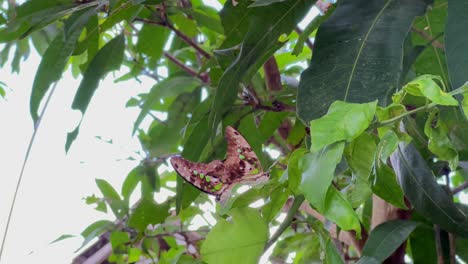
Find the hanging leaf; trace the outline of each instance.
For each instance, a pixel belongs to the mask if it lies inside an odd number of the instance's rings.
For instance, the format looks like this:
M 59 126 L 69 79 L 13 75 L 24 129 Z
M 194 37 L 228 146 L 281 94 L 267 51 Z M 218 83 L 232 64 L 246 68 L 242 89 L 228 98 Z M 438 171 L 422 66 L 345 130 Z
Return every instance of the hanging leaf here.
M 325 205 L 326 195 L 333 179 L 336 166 L 341 161 L 344 148 L 344 142 L 339 142 L 324 148 L 317 152 L 304 155 L 299 162 L 299 168 L 302 174 L 301 183 L 299 186 L 299 192 L 302 193 L 309 202 L 320 211 L 325 211 Z
M 365 0 L 345 0 L 339 2 L 333 14 L 319 27 L 314 45 L 314 55 L 308 69 L 302 73 L 298 94 L 298 114 L 301 119 L 306 122 L 323 115 L 332 102 L 336 100 L 359 103 L 378 99 L 381 105 L 387 105 L 387 94 L 395 92 L 398 87 L 401 76 L 403 52 L 403 42 L 415 16 L 424 15 L 426 4 L 424 0 L 406 1 L 384 0 L 371 1 Z
M 358 137 L 366 129 L 367 129 L 374 117 L 376 109 L 377 102 L 361 104 L 346 103 L 341 101 L 335 101 L 330 107 L 326 115 L 318 119 L 311 121 L 311 138 L 312 144 L 311 151 L 314 152 L 328 145 L 341 140 L 351 141 Z
M 151 199 L 142 199 L 138 205 L 132 213 L 128 221 L 128 226 L 136 229 L 140 232 L 144 232 L 149 224 L 155 225 L 164 222 L 169 215 L 169 203 L 161 204 L 157 204 Z
M 371 232 L 369 237 L 363 249 L 363 258 L 357 263 L 381 263 L 395 251 L 408 237 L 411 233 L 418 225 L 418 223 L 409 221 L 397 220 L 386 222 L 378 226 Z
M 40 103 L 52 84 L 60 79 L 66 64 L 75 47 L 77 41 L 83 29 L 91 16 L 95 14 L 95 10 L 89 10 L 75 13 L 66 20 L 64 30 L 59 33 L 50 44 L 44 54 L 35 76 L 32 89 L 32 93 L 30 99 L 30 112 L 34 122 L 36 122 L 38 118 L 38 110 Z
M 468 218 L 466 214 L 455 205 L 451 198 L 447 193 L 437 182 L 426 162 L 415 148 L 413 144 L 404 145 L 400 143 L 397 154 L 391 157 L 392 164 L 399 179 L 400 184 L 407 198 L 411 203 L 415 210 L 429 219 L 435 224 L 448 231 L 463 236 L 468 236 Z
M 98 52 L 89 65 L 85 72 L 82 80 L 73 100 L 72 108 L 80 111 L 84 115 L 93 95 L 99 84 L 99 81 L 109 72 L 119 69 L 123 59 L 125 46 L 125 40 L 124 35 L 120 35 L 110 41 Z M 67 135 L 67 139 L 65 147 L 66 151 L 68 151 L 72 143 L 76 138 L 78 134 L 81 121 L 77 128 Z
M 468 71 L 468 61 L 464 58 L 468 58 L 468 49 L 466 49 L 464 43 L 467 43 L 468 37 L 465 33 L 466 29 L 468 26 L 468 21 L 466 14 L 468 11 L 468 7 L 465 1 L 461 0 L 448 0 L 448 12 L 447 21 L 445 27 L 445 52 L 447 60 L 448 71 L 451 85 L 453 89 L 462 86 L 467 81 Z
M 210 231 L 201 247 L 201 251 L 202 259 L 209 264 L 214 263 L 232 264 L 241 263 L 252 264 L 257 263 L 263 251 L 266 242 L 268 238 L 268 227 L 264 221 L 254 209 L 250 208 L 235 208 L 230 211 L 231 220 L 219 219 L 217 224 Z

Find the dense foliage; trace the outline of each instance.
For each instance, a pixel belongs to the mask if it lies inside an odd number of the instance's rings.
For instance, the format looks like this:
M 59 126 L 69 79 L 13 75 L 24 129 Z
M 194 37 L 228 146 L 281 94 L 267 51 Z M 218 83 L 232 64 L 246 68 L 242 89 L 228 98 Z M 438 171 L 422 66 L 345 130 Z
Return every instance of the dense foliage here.
M 40 121 L 39 109 L 54 85 L 68 69 L 81 80 L 71 107 L 85 114 L 101 79 L 116 69 L 127 69 L 128 73 L 114 80 L 120 83 L 144 75 L 154 79 L 154 85 L 147 94 L 135 94 L 126 105 L 142 109 L 134 124 L 134 133 L 139 137 L 145 158 L 127 176 L 120 190 L 101 179 L 95 180 L 102 194 L 87 197 L 86 202 L 103 212 L 112 211 L 117 221 L 98 220 L 82 232 L 84 248 L 94 237 L 111 244 L 112 251 L 104 256 L 112 263 L 133 263 L 144 258 L 157 263 L 257 263 L 263 254 L 273 263 L 382 263 L 404 263 L 404 256 L 416 263 L 468 262 L 468 208 L 459 200 L 468 182 L 468 106 L 468 50 L 467 46 L 468 8 L 464 0 L 340 0 L 336 3 L 319 0 L 230 0 L 210 4 L 201 0 L 32 0 L 22 3 L 1 0 L 0 31 L 0 64 L 11 63 L 13 71 L 20 72 L 21 61 L 34 47 L 42 58 L 35 77 L 29 107 L 37 128 Z M 174 172 L 157 170 L 176 153 L 193 162 L 207 162 L 226 157 L 226 143 L 223 133 L 226 126 L 235 127 L 247 140 L 270 176 L 268 182 L 235 192 L 225 204 L 220 204 L 185 181 Z M 164 188 L 176 194 L 160 204 L 154 198 Z M 79 134 L 79 126 L 68 135 L 65 149 L 69 149 Z M 154 118 L 148 129 L 140 127 L 144 118 Z M 92 246 L 77 262 L 96 253 Z M 203 220 L 207 216 L 218 219 L 215 225 Z M 4 93 L 0 78 L 0 96 Z M 211 206 L 215 211 L 201 210 Z

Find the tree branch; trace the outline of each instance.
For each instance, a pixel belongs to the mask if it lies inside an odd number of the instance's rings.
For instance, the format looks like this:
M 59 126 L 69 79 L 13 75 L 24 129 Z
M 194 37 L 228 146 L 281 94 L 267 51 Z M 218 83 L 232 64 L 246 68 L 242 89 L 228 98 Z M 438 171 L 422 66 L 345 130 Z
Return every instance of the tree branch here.
M 280 73 L 277 62 L 273 54 L 264 64 L 263 67 L 265 75 L 265 80 L 267 87 L 270 91 L 278 91 L 282 89 L 282 86 Z
M 429 41 L 432 46 L 439 49 L 443 51 L 445 51 L 445 45 L 435 39 L 439 38 L 437 37 L 433 37 L 425 31 L 423 30 L 418 29 L 414 27 L 412 27 L 411 30 L 412 31 L 416 33 L 425 39 Z
M 169 59 L 169 60 L 175 64 L 180 68 L 186 72 L 191 76 L 199 78 L 202 82 L 206 84 L 209 83 L 209 79 L 208 81 L 207 76 L 208 75 L 200 74 L 195 70 L 187 66 L 181 61 L 179 60 L 175 57 L 168 53 L 169 52 L 164 51 L 164 56 Z
M 468 181 L 466 182 L 465 182 L 461 185 L 453 189 L 452 189 L 451 193 L 454 194 L 456 194 L 466 189 L 467 187 L 468 189 Z
M 134 21 L 144 22 L 142 23 L 157 25 L 166 27 L 173 31 L 175 34 L 187 44 L 191 46 L 198 52 L 203 56 L 208 59 L 212 58 L 211 57 L 211 54 L 210 54 L 202 48 L 195 42 L 190 38 L 182 32 L 174 27 L 169 21 L 159 21 L 141 18 L 135 18 Z

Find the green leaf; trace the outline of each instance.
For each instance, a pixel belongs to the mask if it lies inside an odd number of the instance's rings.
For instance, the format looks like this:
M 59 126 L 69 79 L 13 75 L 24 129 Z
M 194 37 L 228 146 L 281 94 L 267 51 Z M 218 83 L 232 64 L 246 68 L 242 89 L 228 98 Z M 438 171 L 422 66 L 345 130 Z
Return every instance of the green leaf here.
M 311 151 L 314 152 L 330 144 L 343 140 L 350 142 L 356 138 L 367 129 L 374 117 L 376 109 L 377 102 L 361 104 L 348 103 L 340 101 L 335 101 L 330 107 L 326 115 L 318 119 L 311 121 L 311 138 L 312 144 Z
M 149 224 L 155 225 L 164 222 L 169 215 L 169 203 L 161 204 L 156 204 L 153 200 L 147 199 L 142 199 L 131 215 L 128 222 L 128 226 L 136 229 L 140 232 L 144 232 Z
M 291 252 L 296 252 L 296 255 L 292 263 L 320 263 L 320 241 L 318 236 L 316 236 L 304 233 L 296 233 L 293 235 L 285 238 L 278 241 L 271 255 L 273 259 L 287 259 Z
M 388 130 L 383 136 L 380 141 L 377 148 L 376 159 L 377 159 L 385 163 L 392 153 L 394 153 L 398 146 L 399 140 L 399 139 L 396 133 L 392 130 Z
M 463 94 L 462 107 L 465 117 L 466 118 L 468 118 L 468 92 L 467 92 Z
M 458 154 L 455 148 L 450 140 L 448 136 L 448 131 L 447 127 L 442 119 L 439 114 L 439 109 L 434 108 L 430 113 L 428 118 L 424 127 L 424 132 L 429 140 L 428 144 L 428 148 L 432 153 L 436 154 L 438 159 L 449 162 L 451 170 L 455 171 L 458 165 Z
M 250 8 L 255 7 L 265 6 L 275 3 L 279 2 L 283 2 L 285 0 L 254 0 L 256 1 L 249 6 Z
M 84 27 L 87 23 L 90 17 L 95 14 L 95 10 L 89 10 L 87 11 L 75 13 L 66 20 L 64 30 L 58 33 L 45 52 L 40 63 L 34 79 L 30 101 L 30 112 L 34 122 L 36 122 L 38 118 L 38 108 L 44 96 L 50 88 L 51 84 L 61 79 L 62 73 L 69 58 L 75 48 L 76 43 Z
M 135 189 L 137 185 L 141 180 L 143 176 L 143 169 L 141 166 L 137 166 L 131 171 L 130 172 L 125 179 L 122 185 L 121 193 L 125 201 L 127 201 L 127 205 L 131 195 Z
M 314 55 L 308 69 L 302 73 L 299 87 L 297 107 L 299 117 L 306 122 L 323 115 L 331 103 L 337 100 L 357 103 L 366 102 L 377 99 L 381 105 L 387 104 L 387 94 L 399 88 L 403 58 L 403 43 L 415 16 L 424 14 L 426 5 L 425 1 L 421 0 L 409 1 L 379 0 L 370 2 L 366 0 L 344 0 L 338 2 L 338 5 L 332 15 L 319 27 L 314 45 Z
M 465 45 L 468 41 L 468 35 L 464 33 L 468 25 L 468 20 L 466 16 L 468 10 L 468 6 L 464 0 L 448 0 L 448 12 L 447 21 L 445 27 L 445 52 L 447 60 L 447 65 L 451 84 L 453 88 L 460 87 L 467 81 L 468 69 L 468 61 L 464 58 L 468 58 L 468 49 L 466 49 Z
M 190 92 L 201 85 L 200 80 L 196 78 L 190 77 L 180 76 L 182 77 L 176 77 L 165 79 L 152 87 L 142 107 L 142 109 L 135 122 L 133 130 L 134 134 L 143 120 L 150 111 L 154 104 L 163 98 L 175 96 L 183 92 Z
M 113 231 L 110 235 L 110 237 L 109 239 L 113 250 L 124 244 L 130 242 L 130 237 L 128 233 L 126 232 L 117 231 Z
M 249 208 L 235 208 L 230 211 L 231 218 L 229 221 L 221 218 L 218 222 L 211 230 L 201 248 L 202 259 L 209 264 L 214 263 L 233 264 L 242 263 L 249 264 L 257 263 L 263 252 L 264 247 L 268 238 L 268 227 L 264 221 L 256 211 L 255 209 Z
M 51 0 L 49 1 L 29 1 L 16 8 L 16 17 L 9 23 L 7 27 L 0 30 L 0 42 L 6 42 L 25 37 L 29 34 L 44 27 L 60 18 L 73 13 L 80 13 L 79 11 L 89 8 L 91 12 L 91 7 L 97 5 L 97 0 L 79 5 L 74 5 L 70 3 L 72 1 L 64 0 Z
M 262 212 L 264 220 L 269 223 L 273 220 L 276 215 L 280 212 L 288 198 L 290 193 L 287 188 L 280 187 L 273 190 L 273 191 L 269 197 L 269 201 L 267 201 L 267 204 L 262 208 Z
M 407 37 L 412 37 L 412 41 L 416 47 L 421 47 L 424 49 L 417 59 L 414 65 L 414 69 L 416 76 L 424 74 L 432 74 L 441 76 L 445 84 L 449 83 L 446 58 L 444 50 L 433 46 L 430 40 L 419 35 L 419 34 L 415 32 Z M 414 27 L 421 32 L 423 32 L 432 39 L 436 39 L 439 43 L 444 44 L 444 38 L 443 36 L 445 29 L 447 13 L 447 0 L 435 0 L 430 9 L 429 8 L 424 16 L 417 17 L 414 22 Z
M 234 6 L 232 1 L 226 1 L 220 13 L 221 22 L 224 29 L 225 39 L 223 43 L 219 48 L 222 49 L 230 48 L 241 43 L 245 35 L 249 29 L 250 22 L 254 8 L 248 8 L 252 1 L 247 0 L 240 0 L 237 5 Z
M 240 83 L 244 78 L 248 80 L 267 59 L 283 44 L 278 41 L 279 36 L 283 34 L 288 35 L 302 18 L 312 5 L 312 1 L 308 0 L 286 0 L 286 1 L 259 8 L 254 8 L 253 15 L 249 29 L 243 40 L 239 54 L 236 59 L 224 73 L 219 82 L 214 99 L 212 111 L 210 112 L 209 125 L 212 133 L 216 128 L 222 116 L 232 105 L 235 101 Z
M 119 69 L 123 59 L 125 47 L 125 39 L 124 35 L 120 35 L 107 43 L 95 56 L 87 68 L 76 94 L 72 104 L 72 108 L 80 111 L 84 115 L 93 95 L 99 84 L 99 81 L 109 72 Z M 68 134 L 65 149 L 68 151 L 72 143 L 76 138 L 78 134 L 81 121 L 80 123 L 74 131 Z
M 299 162 L 299 168 L 302 174 L 301 183 L 298 189 L 300 193 L 304 194 L 305 197 L 318 211 L 323 212 L 325 209 L 326 194 L 333 179 L 336 166 L 341 161 L 344 148 L 344 142 L 339 142 L 324 148 L 317 152 L 304 155 Z
M 363 133 L 349 144 L 345 147 L 344 155 L 353 175 L 353 183 L 347 190 L 347 197 L 353 207 L 356 208 L 370 197 L 372 193 L 370 186 L 369 179 L 372 170 L 376 149 L 376 145 L 372 136 L 367 133 Z
M 458 106 L 458 101 L 454 98 L 450 94 L 443 91 L 440 87 L 434 80 L 442 81 L 441 77 L 429 75 L 423 75 L 415 79 L 404 86 L 403 89 L 412 95 L 417 96 L 422 96 L 427 98 L 433 102 L 440 105 Z
M 130 263 L 135 263 L 140 260 L 141 253 L 142 253 L 140 249 L 138 248 L 129 248 L 128 253 L 127 252 L 128 256 L 127 262 Z
M 144 24 L 142 28 L 138 34 L 138 41 L 136 47 L 139 51 L 147 55 L 151 61 L 157 62 L 162 56 L 164 47 L 169 36 L 170 32 L 167 28 L 160 26 L 156 26 L 148 24 Z
M 75 237 L 75 235 L 67 234 L 63 234 L 65 235 L 62 235 L 56 239 L 49 243 L 49 244 L 53 244 L 60 241 L 71 238 Z
M 415 264 L 416 263 L 420 263 L 437 264 L 437 253 L 435 249 L 436 245 L 435 239 L 436 237 L 434 228 L 432 224 L 423 217 L 417 213 L 413 213 L 412 218 L 413 221 L 419 221 L 425 223 L 418 226 L 411 234 L 409 238 L 409 245 L 411 248 L 411 256 Z
M 397 155 L 392 155 L 391 161 L 403 190 L 407 198 L 418 212 L 429 219 L 435 224 L 448 231 L 463 236 L 468 236 L 468 216 L 456 206 L 450 197 L 442 187 L 437 184 L 436 180 L 426 162 L 412 144 L 405 145 L 400 144 Z
M 75 252 L 75 253 L 81 249 L 85 246 L 92 240 L 105 232 L 110 230 L 114 227 L 114 223 L 110 221 L 106 220 L 100 220 L 93 223 L 86 228 L 81 234 L 84 239 L 84 240 L 81 246 Z
M 375 162 L 375 175 L 372 184 L 372 189 L 375 194 L 384 200 L 390 203 L 399 208 L 407 209 L 406 205 L 404 201 L 404 194 L 400 186 L 397 181 L 396 176 L 393 170 L 387 165 L 381 161 L 376 159 Z
M 211 14 L 206 13 L 208 12 L 204 12 L 201 10 L 195 10 L 191 13 L 199 26 L 203 26 L 217 33 L 221 34 L 225 33 L 223 28 L 219 17 L 217 13 Z
M 114 214 L 117 218 L 122 218 L 125 213 L 125 209 L 126 207 L 120 197 L 116 190 L 113 188 L 111 184 L 106 181 L 102 179 L 96 179 L 96 183 L 101 192 L 104 196 L 106 198 L 106 202 L 108 203 L 112 210 Z
M 300 162 L 301 160 L 308 151 L 308 150 L 303 148 L 299 148 L 294 151 L 289 158 L 288 163 L 287 171 L 288 173 L 288 185 L 289 189 L 295 193 L 296 193 L 299 186 L 301 182 L 302 176 L 302 171 L 300 167 Z
M 317 210 L 321 213 L 328 219 L 336 223 L 341 229 L 346 230 L 355 230 L 359 238 L 361 230 L 359 218 L 350 204 L 346 199 L 342 193 L 333 186 L 330 186 L 326 195 L 326 199 L 325 210 L 323 211 Z
M 320 259 L 323 263 L 328 264 L 340 264 L 344 263 L 330 236 L 330 233 L 325 229 L 320 221 L 316 220 L 311 222 L 311 226 L 318 235 L 319 239 L 320 239 L 321 251 Z
M 395 251 L 408 237 L 411 233 L 420 223 L 410 221 L 396 220 L 392 221 L 386 222 L 378 226 L 371 232 L 367 241 L 363 249 L 363 257 L 375 259 L 377 263 L 381 263 Z M 361 260 L 357 263 L 370 263 L 367 261 Z

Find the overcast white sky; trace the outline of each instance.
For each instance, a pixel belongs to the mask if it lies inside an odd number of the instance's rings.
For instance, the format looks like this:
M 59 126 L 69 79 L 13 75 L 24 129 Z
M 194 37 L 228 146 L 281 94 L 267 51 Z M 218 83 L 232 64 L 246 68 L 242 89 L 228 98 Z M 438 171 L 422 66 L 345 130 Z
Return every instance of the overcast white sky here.
M 63 234 L 78 234 L 89 224 L 97 220 L 111 217 L 95 211 L 80 199 L 88 195 L 99 192 L 94 182 L 95 178 L 103 178 L 114 184 L 118 191 L 126 174 L 136 165 L 137 161 L 120 160 L 134 155 L 140 148 L 137 138 L 131 138 L 131 129 L 138 112 L 136 108 L 125 108 L 126 101 L 132 96 L 148 90 L 152 84 L 150 80 L 143 78 L 143 84 L 133 81 L 114 84 L 112 75 L 102 82 L 93 99 L 84 120 L 77 140 L 66 155 L 64 149 L 67 132 L 71 131 L 79 120 L 80 114 L 71 110 L 71 103 L 79 82 L 74 80 L 68 72 L 59 83 L 39 130 L 24 175 L 5 248 L 2 263 L 70 263 L 75 251 L 83 241 L 80 237 L 49 245 L 51 241 Z M 28 144 L 33 132 L 33 126 L 29 111 L 29 99 L 33 80 L 39 61 L 38 55 L 34 52 L 22 66 L 20 74 L 11 74 L 9 66 L 0 70 L 0 80 L 8 85 L 6 99 L 0 99 L 0 120 L 1 124 L 0 137 L 0 235 L 3 232 L 16 183 Z M 113 144 L 106 143 L 95 136 L 113 140 Z

